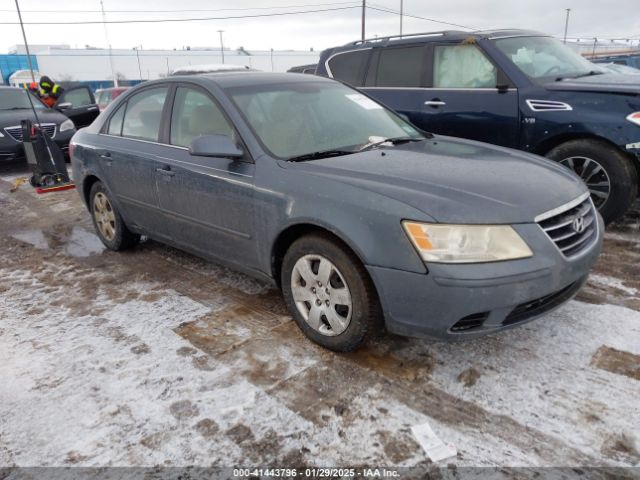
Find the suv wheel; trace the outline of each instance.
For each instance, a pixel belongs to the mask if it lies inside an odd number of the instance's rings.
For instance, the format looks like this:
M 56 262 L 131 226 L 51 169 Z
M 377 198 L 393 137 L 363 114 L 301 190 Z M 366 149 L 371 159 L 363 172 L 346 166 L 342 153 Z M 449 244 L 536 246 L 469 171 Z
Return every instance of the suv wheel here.
M 100 239 L 106 247 L 117 252 L 131 247 L 138 243 L 140 236 L 131 232 L 124 223 L 118 211 L 114 206 L 109 194 L 102 183 L 98 181 L 93 184 L 90 193 L 90 211 L 95 229 Z
M 328 235 L 312 234 L 300 238 L 292 244 L 284 257 L 281 274 L 281 282 L 285 300 L 292 316 L 305 335 L 316 343 L 331 350 L 343 352 L 354 350 L 364 341 L 367 336 L 375 332 L 381 320 L 380 307 L 374 287 L 364 267 L 352 253 Z
M 622 217 L 633 202 L 638 190 L 636 169 L 629 158 L 615 147 L 597 140 L 582 139 L 567 142 L 556 147 L 547 154 L 548 158 L 555 160 L 572 170 L 582 178 L 591 192 L 591 198 L 607 224 Z

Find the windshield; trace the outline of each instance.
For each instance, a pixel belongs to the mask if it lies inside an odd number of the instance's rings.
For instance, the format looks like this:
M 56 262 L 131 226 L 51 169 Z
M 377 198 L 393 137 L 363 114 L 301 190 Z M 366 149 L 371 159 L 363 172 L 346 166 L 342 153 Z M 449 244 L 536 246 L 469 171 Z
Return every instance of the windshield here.
M 495 40 L 495 44 L 518 68 L 531 78 L 537 79 L 554 78 L 569 78 L 588 75 L 592 72 L 601 73 L 602 69 L 589 61 L 556 39 L 548 37 L 515 37 Z
M 0 110 L 31 109 L 31 105 L 27 96 L 28 94 L 26 90 L 6 88 L 8 89 L 0 89 Z M 45 109 L 44 105 L 36 98 L 32 98 L 34 107 L 38 109 Z
M 244 115 L 256 135 L 273 156 L 286 159 L 309 154 L 334 150 L 355 151 L 371 143 L 390 138 L 412 138 L 419 139 L 424 138 L 414 127 L 369 98 L 337 82 L 316 81 L 231 88 L 227 90 L 234 102 Z

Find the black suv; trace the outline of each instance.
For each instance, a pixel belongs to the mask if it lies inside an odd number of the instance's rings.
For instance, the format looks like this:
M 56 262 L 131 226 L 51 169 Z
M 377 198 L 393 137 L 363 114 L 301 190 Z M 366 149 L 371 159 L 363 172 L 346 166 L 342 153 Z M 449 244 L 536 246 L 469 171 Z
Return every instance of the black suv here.
M 594 202 L 607 223 L 622 216 L 638 194 L 638 174 L 640 151 L 640 78 L 607 73 L 552 37 L 536 32 L 518 30 L 473 32 L 452 31 L 380 38 L 355 42 L 322 52 L 316 73 L 338 79 L 355 86 L 405 116 L 419 128 L 436 133 L 473 139 L 544 155 L 574 170 L 588 185 Z

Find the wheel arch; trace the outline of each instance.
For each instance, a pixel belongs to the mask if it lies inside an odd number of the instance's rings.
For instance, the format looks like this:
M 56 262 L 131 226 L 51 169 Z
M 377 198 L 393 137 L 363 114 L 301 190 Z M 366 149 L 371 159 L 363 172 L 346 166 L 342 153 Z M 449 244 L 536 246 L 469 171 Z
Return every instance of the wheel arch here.
M 282 263 L 285 255 L 290 246 L 298 239 L 305 235 L 313 233 L 319 233 L 327 235 L 341 244 L 353 254 L 363 266 L 366 265 L 360 252 L 351 245 L 349 241 L 345 239 L 343 235 L 336 231 L 320 224 L 305 221 L 289 225 L 279 233 L 272 245 L 271 252 L 271 275 L 278 287 L 281 288 L 281 283 L 280 279 Z
M 95 183 L 101 181 L 96 175 L 91 174 L 86 176 L 83 180 L 82 187 L 82 197 L 88 209 L 90 206 L 90 201 L 89 196 L 92 188 Z

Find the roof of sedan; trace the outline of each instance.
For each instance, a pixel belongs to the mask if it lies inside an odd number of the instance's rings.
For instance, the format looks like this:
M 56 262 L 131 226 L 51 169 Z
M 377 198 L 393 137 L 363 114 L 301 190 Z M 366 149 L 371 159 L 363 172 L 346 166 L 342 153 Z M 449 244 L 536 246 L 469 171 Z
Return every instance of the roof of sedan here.
M 239 72 L 232 72 L 192 75 L 171 77 L 172 81 L 182 79 L 191 81 L 197 78 L 213 83 L 222 88 L 250 86 L 272 84 L 312 82 L 316 82 L 320 81 L 329 82 L 333 81 L 322 77 L 313 75 L 294 73 L 278 73 L 251 71 L 243 71 Z

